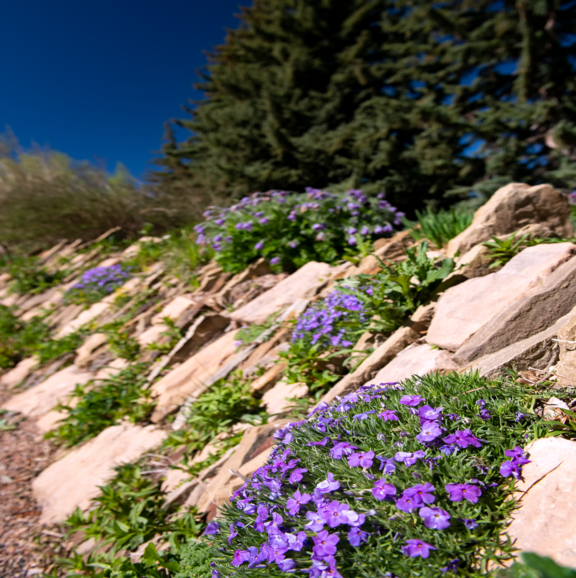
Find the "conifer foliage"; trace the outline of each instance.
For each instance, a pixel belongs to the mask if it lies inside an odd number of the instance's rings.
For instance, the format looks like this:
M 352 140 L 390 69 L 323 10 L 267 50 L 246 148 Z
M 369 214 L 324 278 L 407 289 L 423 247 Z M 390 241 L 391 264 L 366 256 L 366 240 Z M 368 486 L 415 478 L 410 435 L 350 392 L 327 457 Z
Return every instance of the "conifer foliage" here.
M 164 181 L 187 180 L 237 196 L 258 190 L 342 186 L 385 192 L 390 202 L 402 209 L 412 209 L 426 202 L 447 203 L 446 195 L 488 195 L 509 180 L 537 183 L 546 180 L 566 189 L 576 187 L 576 120 L 574 67 L 576 60 L 576 3 L 572 0 L 304 0 L 255 0 L 253 6 L 242 11 L 240 28 L 229 33 L 224 45 L 216 48 L 198 86 L 207 97 L 187 110 L 192 117 L 176 122 L 192 132 L 190 138 L 181 144 L 171 137 L 164 147 Z

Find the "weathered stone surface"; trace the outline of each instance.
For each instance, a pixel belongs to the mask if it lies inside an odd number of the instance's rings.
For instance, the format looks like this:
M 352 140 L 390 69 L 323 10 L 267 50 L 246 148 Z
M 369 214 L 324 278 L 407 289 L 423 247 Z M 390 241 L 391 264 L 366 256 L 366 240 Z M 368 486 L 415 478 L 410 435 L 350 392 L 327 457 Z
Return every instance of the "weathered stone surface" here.
M 115 474 L 114 468 L 121 464 L 131 462 L 139 458 L 142 454 L 155 448 L 162 442 L 167 434 L 153 426 L 142 427 L 130 424 L 123 424 L 107 428 L 86 444 L 72 451 L 58 461 L 52 464 L 35 479 L 32 484 L 34 494 L 42 509 L 41 523 L 49 524 L 61 522 L 78 507 L 85 511 L 90 504 L 90 500 L 100 494 L 99 487 L 107 483 Z
M 76 331 L 86 324 L 96 319 L 107 311 L 111 306 L 109 302 L 101 301 L 92 305 L 87 309 L 82 311 L 75 318 L 64 325 L 57 333 L 55 337 L 59 339 Z
M 9 399 L 2 407 L 6 409 L 19 412 L 29 417 L 39 417 L 47 413 L 55 407 L 59 401 L 64 400 L 74 389 L 77 384 L 84 384 L 94 377 L 93 373 L 81 370 L 75 366 L 71 365 L 55 373 L 39 384 Z
M 190 396 L 199 395 L 205 388 L 209 380 L 236 351 L 234 331 L 230 331 L 208 345 L 186 361 L 155 383 L 152 388 L 153 395 L 157 397 L 157 405 L 151 420 L 157 422 L 173 411 Z
M 452 360 L 453 354 L 444 350 L 435 349 L 427 344 L 422 344 L 410 346 L 400 353 L 387 365 L 379 371 L 373 379 L 367 383 L 374 384 L 396 382 L 412 377 L 413 375 L 420 376 L 428 374 L 437 371 L 453 371 L 459 369 L 459 365 Z
M 430 326 L 427 336 L 428 343 L 437 345 L 441 348 L 456 351 L 473 335 L 513 303 L 530 294 L 537 293 L 546 278 L 552 275 L 554 271 L 576 254 L 576 246 L 571 243 L 560 243 L 529 247 L 512 259 L 498 272 L 482 277 L 470 279 L 449 289 L 442 295 L 437 303 L 436 312 Z
M 175 321 L 177 320 L 191 308 L 195 307 L 196 303 L 190 299 L 183 296 L 177 296 L 164 307 L 159 313 L 152 317 L 151 322 L 154 325 L 159 324 L 163 324 L 163 320 L 166 316 Z
M 511 538 L 516 540 L 515 546 L 521 551 L 530 552 L 550 557 L 563 566 L 576 567 L 576 443 L 562 438 L 547 438 L 537 440 L 527 448 L 531 462 L 523 467 L 523 480 L 517 483 L 521 507 L 514 512 L 512 522 L 507 531 Z
M 276 382 L 280 377 L 287 366 L 286 362 L 282 361 L 275 364 L 267 371 L 262 375 L 253 381 L 250 386 L 252 392 L 260 391 L 264 391 Z
M 10 389 L 16 386 L 28 377 L 38 362 L 37 357 L 31 357 L 22 360 L 12 369 L 0 377 L 0 385 L 8 389 Z
M 308 387 L 303 383 L 287 383 L 281 380 L 271 389 L 264 394 L 262 400 L 263 404 L 270 415 L 280 414 L 286 411 L 294 403 L 287 400 L 290 398 L 302 398 L 306 396 L 308 392 Z
M 455 259 L 457 269 L 449 277 L 460 276 L 469 279 L 486 276 L 498 270 L 490 267 L 492 261 L 489 257 L 489 248 L 482 244 L 478 244 L 473 247 L 463 255 Z
M 524 339 L 491 354 L 480 357 L 470 364 L 465 370 L 478 371 L 482 377 L 495 378 L 504 374 L 505 370 L 514 368 L 518 371 L 525 371 L 531 368 L 545 370 L 555 365 L 558 359 L 560 350 L 556 338 L 562 334 L 564 328 L 576 326 L 576 307 L 568 314 L 559 319 L 554 325 L 528 338 Z
M 128 366 L 129 362 L 127 360 L 120 358 L 116 358 L 109 363 L 105 366 L 101 367 L 96 374 L 95 379 L 106 379 L 111 377 L 117 374 Z
M 540 185 L 532 187 L 522 183 L 511 183 L 497 191 L 486 204 L 478 209 L 470 226 L 456 237 L 450 241 L 447 247 L 447 255 L 452 257 L 458 252 L 462 255 L 475 245 L 488 240 L 493 236 L 510 234 L 527 225 L 535 223 L 543 224 L 560 237 L 570 237 L 573 233 L 572 227 L 569 220 L 570 210 L 567 197 L 549 185 Z
M 542 284 L 538 291 L 532 293 L 528 292 L 524 297 L 511 304 L 505 309 L 491 319 L 456 351 L 455 359 L 461 362 L 469 362 L 481 356 L 495 352 L 521 339 L 530 337 L 552 325 L 562 316 L 568 314 L 576 304 L 576 257 L 556 269 Z
M 87 338 L 82 345 L 76 351 L 75 365 L 78 367 L 85 367 L 89 361 L 94 351 L 99 348 L 107 342 L 107 336 L 103 333 L 94 333 Z
M 555 372 L 559 386 L 576 387 L 576 307 L 566 318 L 566 322 L 558 332 L 556 344 L 559 352 L 559 362 L 556 367 Z
M 142 333 L 136 338 L 139 344 L 143 347 L 145 347 L 155 342 L 158 342 L 164 332 L 165 333 L 168 329 L 166 325 L 160 324 L 152 325 Z
M 272 314 L 290 305 L 299 299 L 313 296 L 330 277 L 331 268 L 327 263 L 309 262 L 297 271 L 279 283 L 274 287 L 235 311 L 231 314 L 231 318 L 241 323 L 249 324 L 254 323 L 261 324 Z

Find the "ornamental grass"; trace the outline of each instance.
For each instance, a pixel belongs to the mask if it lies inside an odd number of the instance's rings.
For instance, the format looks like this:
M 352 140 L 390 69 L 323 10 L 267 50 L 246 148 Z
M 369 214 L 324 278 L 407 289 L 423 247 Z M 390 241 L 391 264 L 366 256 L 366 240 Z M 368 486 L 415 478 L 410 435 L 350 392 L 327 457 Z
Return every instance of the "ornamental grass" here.
M 510 558 L 513 548 L 503 533 L 516 503 L 513 494 L 514 483 L 527 459 L 522 448 L 539 434 L 540 421 L 524 407 L 530 403 L 527 390 L 513 383 L 491 382 L 472 374 L 451 373 L 412 379 L 399 384 L 383 384 L 362 388 L 330 405 L 321 405 L 305 420 L 285 427 L 276 434 L 278 443 L 266 465 L 236 492 L 218 520 L 210 523 L 206 533 L 213 542 L 213 577 L 274 577 L 292 573 L 318 578 L 440 576 L 444 575 L 477 576 L 488 574 L 488 568 Z

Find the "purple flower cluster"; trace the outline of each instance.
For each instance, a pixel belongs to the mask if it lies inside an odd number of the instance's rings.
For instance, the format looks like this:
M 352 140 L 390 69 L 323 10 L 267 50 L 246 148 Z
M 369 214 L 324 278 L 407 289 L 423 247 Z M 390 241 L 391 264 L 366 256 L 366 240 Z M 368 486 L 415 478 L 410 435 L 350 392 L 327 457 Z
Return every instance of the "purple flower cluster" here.
M 527 459 L 526 459 L 524 451 L 520 447 L 516 446 L 513 450 L 505 450 L 505 455 L 513 459 L 503 462 L 500 467 L 500 472 L 503 477 L 507 477 L 512 476 L 517 479 L 520 479 L 521 475 L 522 466 L 531 462 Z
M 118 264 L 107 267 L 95 267 L 83 273 L 80 281 L 72 286 L 70 291 L 76 293 L 81 291 L 86 293 L 95 292 L 107 294 L 112 292 L 117 288 L 123 284 L 130 278 L 131 274 L 129 269 Z
M 293 341 L 310 338 L 312 346 L 316 344 L 348 347 L 354 344 L 347 337 L 347 330 L 340 324 L 354 320 L 359 324 L 366 321 L 363 311 L 363 304 L 361 300 L 353 295 L 347 294 L 335 289 L 320 304 L 309 307 L 304 314 L 299 317 L 292 337 Z

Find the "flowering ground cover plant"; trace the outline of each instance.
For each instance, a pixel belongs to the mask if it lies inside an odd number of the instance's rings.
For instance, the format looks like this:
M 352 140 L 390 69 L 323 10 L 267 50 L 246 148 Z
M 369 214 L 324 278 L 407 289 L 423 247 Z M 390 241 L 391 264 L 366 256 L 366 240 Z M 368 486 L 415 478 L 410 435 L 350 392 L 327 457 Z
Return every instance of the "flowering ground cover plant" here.
M 214 576 L 273 577 L 291 573 L 306 573 L 312 578 L 440 576 L 451 573 L 463 576 L 487 575 L 487 562 L 508 558 L 513 547 L 500 537 L 516 501 L 512 497 L 513 484 L 527 460 L 522 447 L 538 433 L 537 418 L 521 405 L 529 396 L 521 386 L 483 380 L 474 374 L 454 374 L 432 375 L 398 384 L 382 384 L 348 395 L 330 406 L 319 407 L 307 420 L 292 424 L 275 434 L 279 443 L 268 462 L 232 497 L 232 503 L 223 508 L 224 519 L 209 524 L 206 534 L 213 540 Z
M 229 208 L 209 208 L 205 214 L 206 222 L 195 227 L 199 243 L 211 245 L 216 254 L 216 261 L 227 271 L 236 273 L 245 269 L 247 265 L 264 256 L 276 270 L 295 270 L 310 261 L 334 262 L 345 254 L 346 249 L 364 245 L 374 239 L 391 233 L 394 226 L 401 226 L 403 214 L 390 205 L 382 193 L 375 197 L 368 197 L 359 190 L 351 190 L 346 193 L 334 193 L 308 188 L 305 194 L 281 191 L 271 191 L 267 193 L 255 193 Z
M 90 269 L 83 273 L 81 280 L 69 289 L 65 297 L 67 302 L 81 304 L 89 304 L 97 302 L 107 295 L 111 293 L 127 281 L 132 275 L 130 269 L 120 264 L 116 264 L 108 267 L 97 267 Z

